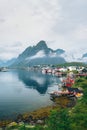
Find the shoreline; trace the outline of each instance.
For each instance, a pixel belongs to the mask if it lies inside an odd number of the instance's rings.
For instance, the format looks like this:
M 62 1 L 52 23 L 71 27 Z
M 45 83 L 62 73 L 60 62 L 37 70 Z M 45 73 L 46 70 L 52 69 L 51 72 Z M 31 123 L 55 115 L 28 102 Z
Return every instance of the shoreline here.
M 59 111 L 60 109 L 61 111 L 61 108 L 71 107 L 67 105 L 70 103 L 71 105 L 71 100 L 70 100 L 66 97 L 60 97 L 54 100 L 56 101 L 53 101 L 53 105 L 39 108 L 39 109 L 29 112 L 21 113 L 23 114 L 19 114 L 15 117 L 17 118 L 15 119 L 10 120 L 12 119 L 8 120 L 10 119 L 7 120 L 0 120 L 0 125 L 1 129 L 3 127 L 9 126 L 8 125 L 13 122 L 18 123 L 22 122 L 26 124 L 27 123 L 32 125 L 37 124 L 38 121 L 40 121 L 44 124 L 46 119 L 49 117 L 51 111 L 55 109 Z

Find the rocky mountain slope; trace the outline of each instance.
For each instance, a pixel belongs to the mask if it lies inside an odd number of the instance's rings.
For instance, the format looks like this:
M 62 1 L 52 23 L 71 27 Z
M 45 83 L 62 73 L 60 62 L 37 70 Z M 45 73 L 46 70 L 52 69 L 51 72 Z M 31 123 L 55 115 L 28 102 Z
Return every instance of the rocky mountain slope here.
M 11 65 L 15 67 L 19 66 L 23 67 L 21 66 L 32 66 L 36 65 L 49 64 L 55 64 L 64 63 L 66 62 L 64 58 L 62 56 L 61 58 L 61 53 L 62 55 L 65 51 L 61 49 L 54 50 L 50 48 L 49 49 L 45 41 L 41 41 L 35 46 L 31 46 L 25 49 L 23 53 L 19 55 L 17 59 L 17 60 Z

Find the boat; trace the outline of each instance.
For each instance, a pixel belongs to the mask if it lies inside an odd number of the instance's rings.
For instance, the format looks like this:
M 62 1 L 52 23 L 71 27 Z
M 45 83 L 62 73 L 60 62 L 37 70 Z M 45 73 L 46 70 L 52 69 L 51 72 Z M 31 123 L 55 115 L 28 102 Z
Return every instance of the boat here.
M 54 91 L 49 93 L 52 98 L 63 96 L 68 96 L 66 97 L 73 96 L 74 96 L 73 92 L 70 92 L 67 90 L 63 91 Z
M 68 88 L 65 90 L 57 91 L 53 91 L 49 93 L 51 97 L 51 98 L 55 98 L 60 96 L 73 97 L 77 97 L 77 98 L 82 96 L 83 95 L 83 91 L 77 88 Z
M 0 72 L 7 72 L 9 70 L 5 67 L 1 67 L 0 70 Z

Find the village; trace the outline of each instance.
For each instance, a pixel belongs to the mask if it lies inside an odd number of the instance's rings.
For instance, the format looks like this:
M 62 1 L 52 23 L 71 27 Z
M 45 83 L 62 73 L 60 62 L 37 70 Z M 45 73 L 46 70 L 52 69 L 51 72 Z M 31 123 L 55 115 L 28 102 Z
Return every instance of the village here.
M 71 66 L 67 66 L 69 67 L 62 67 L 54 68 L 48 67 L 42 68 L 42 73 L 45 74 L 51 74 L 59 77 L 63 77 L 61 83 L 62 90 L 60 91 L 56 91 L 50 92 L 51 97 L 53 98 L 61 96 L 66 96 L 71 97 L 76 96 L 74 97 L 79 97 L 83 95 L 83 92 L 81 88 L 73 88 L 72 86 L 74 85 L 76 77 L 83 76 L 87 76 L 87 68 L 83 67 Z

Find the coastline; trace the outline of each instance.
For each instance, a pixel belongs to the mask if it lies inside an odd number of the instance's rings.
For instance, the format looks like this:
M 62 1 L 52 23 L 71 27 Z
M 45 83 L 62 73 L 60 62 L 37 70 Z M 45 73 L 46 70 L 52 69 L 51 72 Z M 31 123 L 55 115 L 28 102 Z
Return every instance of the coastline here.
M 30 112 L 26 112 L 21 114 L 18 114 L 16 117 L 16 119 L 8 120 L 2 120 L 1 119 L 0 124 L 1 129 L 2 127 L 6 127 L 7 126 L 13 122 L 18 123 L 22 122 L 26 124 L 26 123 L 29 124 L 33 125 L 38 124 L 38 120 L 39 121 L 43 124 L 45 124 L 45 120 L 49 117 L 51 111 L 54 110 L 60 111 L 61 109 L 62 108 L 71 107 L 67 105 L 70 103 L 71 105 L 71 100 L 67 99 L 69 98 L 63 97 L 58 97 L 60 98 L 56 98 L 54 102 L 53 100 L 53 105 L 40 108 L 36 110 Z M 14 125 L 13 123 L 12 125 Z

